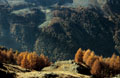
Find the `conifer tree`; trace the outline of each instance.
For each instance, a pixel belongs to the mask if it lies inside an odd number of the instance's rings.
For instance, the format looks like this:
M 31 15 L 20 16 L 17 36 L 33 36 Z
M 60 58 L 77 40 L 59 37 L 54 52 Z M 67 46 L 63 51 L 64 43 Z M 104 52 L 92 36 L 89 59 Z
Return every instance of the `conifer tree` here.
M 110 59 L 110 68 L 114 68 L 115 66 L 115 61 L 117 57 L 116 54 L 113 54 L 111 58 Z
M 27 57 L 27 54 L 26 54 L 24 55 L 23 56 L 23 57 L 21 61 L 21 67 L 29 69 L 29 65 Z
M 78 63 L 83 62 L 83 53 L 81 48 L 80 47 L 75 55 L 75 62 Z
M 101 71 L 101 65 L 99 60 L 96 60 L 93 64 L 92 68 L 91 69 L 91 74 L 96 75 L 100 75 Z
M 117 56 L 115 61 L 115 65 L 114 69 L 117 70 L 119 70 L 120 72 L 120 56 Z
M 83 58 L 83 62 L 87 63 L 86 62 L 91 53 L 91 50 L 89 48 L 84 54 Z
M 92 51 L 86 62 L 86 63 L 89 67 L 93 67 L 92 66 L 96 59 L 98 59 L 96 55 L 95 57 L 94 51 L 93 53 Z

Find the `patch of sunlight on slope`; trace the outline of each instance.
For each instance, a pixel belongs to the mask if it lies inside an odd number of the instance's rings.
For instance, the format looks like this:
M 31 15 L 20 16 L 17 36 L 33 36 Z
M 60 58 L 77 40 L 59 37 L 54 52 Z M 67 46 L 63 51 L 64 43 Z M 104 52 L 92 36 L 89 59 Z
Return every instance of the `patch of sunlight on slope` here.
M 6 0 L 10 6 L 20 5 L 22 4 L 26 4 L 28 3 L 24 1 L 26 0 Z
M 42 24 L 38 26 L 39 28 L 46 27 L 50 24 L 51 20 L 53 17 L 52 10 L 48 8 L 45 8 L 41 7 L 41 11 L 44 13 L 45 13 L 46 18 L 42 20 L 45 20 Z
M 23 16 L 27 14 L 34 14 L 34 11 L 32 11 L 28 8 L 23 9 L 17 10 L 10 12 L 17 15 Z
M 68 3 L 63 6 L 70 7 L 72 7 L 77 8 L 75 7 L 82 6 L 87 7 L 89 4 L 89 0 L 73 0 L 73 3 Z
M 74 7 L 75 8 L 80 6 L 84 7 L 88 7 L 92 5 L 92 6 L 96 6 L 101 7 L 108 1 L 106 0 L 73 0 L 73 3 L 69 3 L 64 5 L 64 6 L 69 7 Z

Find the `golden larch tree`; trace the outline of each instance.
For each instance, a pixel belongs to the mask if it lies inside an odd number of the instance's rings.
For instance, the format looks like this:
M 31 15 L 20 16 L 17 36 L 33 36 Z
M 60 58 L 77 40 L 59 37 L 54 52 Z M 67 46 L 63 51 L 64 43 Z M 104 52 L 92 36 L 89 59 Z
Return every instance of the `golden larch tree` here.
M 86 62 L 86 63 L 89 67 L 93 67 L 92 66 L 96 59 L 98 59 L 97 55 L 96 57 L 94 53 L 95 52 L 91 52 L 91 53 Z
M 115 55 L 114 53 L 110 59 L 110 68 L 114 68 L 115 66 L 115 62 L 117 57 L 116 54 Z
M 78 63 L 83 62 L 83 53 L 81 48 L 80 47 L 75 55 L 75 62 Z
M 116 70 L 119 70 L 120 72 L 120 56 L 117 56 L 115 62 L 115 63 L 114 67 L 115 65 L 114 69 Z
M 96 60 L 93 64 L 93 65 L 91 69 L 91 74 L 95 75 L 99 75 L 101 72 L 101 65 L 99 60 Z
M 17 64 L 20 65 L 21 65 L 21 62 L 23 58 L 23 56 L 28 54 L 28 52 L 22 52 L 18 55 L 17 60 Z
M 87 60 L 91 53 L 91 50 L 89 49 L 86 51 L 85 52 L 83 58 L 83 62 L 85 62 L 85 64 Z
M 23 57 L 21 61 L 21 67 L 29 69 L 29 65 L 27 57 L 27 54 L 26 54 L 24 55 L 23 56 Z

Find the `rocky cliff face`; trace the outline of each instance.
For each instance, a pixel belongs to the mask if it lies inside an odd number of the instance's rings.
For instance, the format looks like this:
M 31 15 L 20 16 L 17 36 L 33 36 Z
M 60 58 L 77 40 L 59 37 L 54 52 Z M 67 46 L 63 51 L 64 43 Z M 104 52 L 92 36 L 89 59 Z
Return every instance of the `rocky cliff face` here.
M 119 0 L 106 0 L 106 2 L 101 2 L 97 0 L 96 1 L 92 0 L 93 2 L 90 7 L 80 7 L 76 8 L 76 7 L 73 8 L 69 6 L 65 5 L 65 3 L 71 3 L 75 1 L 65 1 L 63 0 L 62 2 L 54 0 L 53 2 L 50 0 L 50 5 L 44 4 L 47 2 L 45 1 L 41 4 L 41 0 L 39 0 L 40 2 L 40 3 L 35 1 L 29 0 L 30 1 L 24 0 L 19 1 L 21 2 L 16 2 L 16 4 L 14 0 L 14 3 L 10 1 L 9 0 L 7 4 L 0 4 L 0 45 L 7 46 L 5 47 L 16 49 L 14 50 L 24 51 L 26 50 L 31 51 L 35 50 L 38 53 L 44 53 L 44 54 L 49 56 L 52 60 L 71 59 L 73 58 L 75 53 L 79 47 L 83 48 L 84 49 L 88 49 L 88 48 L 95 51 L 96 53 L 97 54 L 105 56 L 109 56 L 114 52 L 119 53 L 120 51 L 120 21 L 120 9 L 119 11 L 120 4 L 119 6 L 120 2 Z M 43 27 L 38 27 L 42 24 L 47 20 L 51 22 L 47 24 L 44 25 L 48 25 Z M 102 5 L 99 7 L 92 4 L 97 1 L 99 5 Z M 53 17 L 50 17 L 50 21 L 49 18 L 49 14 L 51 13 Z

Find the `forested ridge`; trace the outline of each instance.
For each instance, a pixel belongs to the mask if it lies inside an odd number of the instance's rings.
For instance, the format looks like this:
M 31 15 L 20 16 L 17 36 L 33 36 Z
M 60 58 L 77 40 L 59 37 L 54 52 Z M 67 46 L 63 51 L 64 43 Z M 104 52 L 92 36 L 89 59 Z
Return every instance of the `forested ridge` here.
M 73 59 L 73 55 L 74 55 L 76 50 L 80 47 L 83 49 L 88 49 L 88 48 L 96 52 L 96 54 L 106 56 L 111 56 L 114 52 L 118 55 L 120 52 L 120 22 L 120 11 L 119 13 L 120 1 L 118 0 L 107 0 L 103 1 L 95 0 L 91 0 L 92 4 L 88 1 L 77 0 L 73 1 L 72 0 L 68 1 L 62 0 L 62 2 L 59 0 L 60 1 L 53 0 L 55 1 L 48 0 L 42 1 L 43 0 L 38 0 L 39 2 L 31 0 L 24 0 L 18 1 L 14 0 L 14 2 L 6 0 L 7 1 L 6 5 L 5 2 L 1 5 L 0 6 L 0 45 L 5 46 L 8 48 L 12 48 L 21 51 L 30 51 L 28 52 L 36 51 L 38 55 L 39 54 L 43 53 L 49 57 L 52 61 L 54 61 L 58 59 L 60 60 L 67 59 Z M 84 5 L 81 4 L 77 4 L 75 3 L 79 3 L 76 1 L 81 1 L 87 5 L 82 6 Z M 50 5 L 46 4 L 46 2 L 48 2 L 50 1 Z M 96 2 L 97 5 L 93 4 Z M 2 2 L 4 1 L 0 0 L 2 4 Z M 73 6 L 76 4 L 77 6 Z

